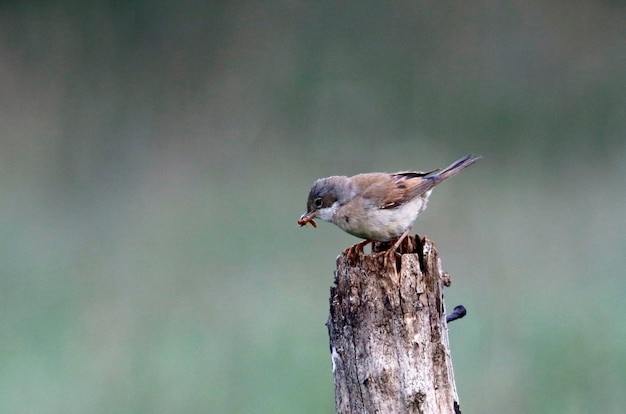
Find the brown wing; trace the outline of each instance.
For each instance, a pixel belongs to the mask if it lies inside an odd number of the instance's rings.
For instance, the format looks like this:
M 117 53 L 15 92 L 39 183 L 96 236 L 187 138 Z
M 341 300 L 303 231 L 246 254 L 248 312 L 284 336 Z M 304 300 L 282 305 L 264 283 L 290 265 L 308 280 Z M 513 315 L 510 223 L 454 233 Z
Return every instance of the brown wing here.
M 361 197 L 382 209 L 389 209 L 396 208 L 428 191 L 441 182 L 451 177 L 480 160 L 480 156 L 475 157 L 470 154 L 456 161 L 442 170 L 435 170 L 428 172 L 405 171 L 391 174 L 385 173 L 377 173 L 363 174 L 352 177 L 353 184 L 357 192 Z
M 395 177 L 417 178 L 419 178 L 424 177 L 432 174 L 438 171 L 440 169 L 436 169 L 431 171 L 426 172 L 408 171 L 404 171 L 391 174 L 389 174 Z
M 424 192 L 432 188 L 432 181 L 424 177 L 438 170 L 427 172 L 418 172 L 412 171 L 400 172 L 392 174 L 384 173 L 379 173 L 363 174 L 353 177 L 354 183 L 360 188 L 362 197 L 369 200 L 382 209 L 389 209 L 398 207 L 414 198 Z
M 390 191 L 386 201 L 380 208 L 387 209 L 396 208 L 420 195 L 432 188 L 433 184 L 431 179 L 430 181 L 427 176 L 439 170 L 435 170 L 427 172 L 417 172 L 411 171 L 392 174 L 392 178 L 394 182 L 394 187 L 392 191 Z

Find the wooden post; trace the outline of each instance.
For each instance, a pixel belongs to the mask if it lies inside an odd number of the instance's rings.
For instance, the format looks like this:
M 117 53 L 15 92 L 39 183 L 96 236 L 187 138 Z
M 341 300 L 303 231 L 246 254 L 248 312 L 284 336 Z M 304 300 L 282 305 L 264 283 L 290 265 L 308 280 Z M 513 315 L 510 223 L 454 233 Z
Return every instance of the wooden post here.
M 336 259 L 335 286 L 331 287 L 330 314 L 327 325 L 329 331 L 331 356 L 335 387 L 336 412 L 340 414 L 385 413 L 455 414 L 460 412 L 449 347 L 446 318 L 443 297 L 443 285 L 449 285 L 449 279 L 442 269 L 437 252 L 432 242 L 426 238 L 408 237 L 400 248 L 402 256 L 364 255 L 350 248 Z M 373 251 L 380 249 L 380 243 L 374 243 Z

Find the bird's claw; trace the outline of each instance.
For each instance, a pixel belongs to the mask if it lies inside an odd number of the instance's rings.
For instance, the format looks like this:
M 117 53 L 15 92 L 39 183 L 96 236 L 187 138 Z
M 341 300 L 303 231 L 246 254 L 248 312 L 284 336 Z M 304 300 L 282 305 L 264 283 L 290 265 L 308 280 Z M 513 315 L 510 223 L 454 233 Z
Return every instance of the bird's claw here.
M 344 251 L 344 255 L 346 255 L 352 257 L 356 255 L 357 256 L 365 256 L 364 247 L 372 242 L 371 240 L 364 240 L 364 241 L 351 246 Z

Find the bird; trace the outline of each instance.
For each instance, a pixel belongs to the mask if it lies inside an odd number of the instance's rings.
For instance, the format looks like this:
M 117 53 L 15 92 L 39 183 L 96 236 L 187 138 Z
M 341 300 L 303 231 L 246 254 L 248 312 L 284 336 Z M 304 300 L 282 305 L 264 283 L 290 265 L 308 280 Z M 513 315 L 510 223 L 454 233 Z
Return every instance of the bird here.
M 419 214 L 425 210 L 433 188 L 445 180 L 456 175 L 479 160 L 483 157 L 470 154 L 457 160 L 447 167 L 426 172 L 412 171 L 404 171 L 393 173 L 376 172 L 359 174 L 352 176 L 332 176 L 316 180 L 310 190 L 307 201 L 307 209 L 297 222 L 301 227 L 310 223 L 313 227 L 317 227 L 316 218 L 332 223 L 348 233 L 365 240 L 357 245 L 362 252 L 363 246 L 375 241 L 387 242 L 398 238 L 390 251 L 395 251 L 402 241 L 407 236 Z

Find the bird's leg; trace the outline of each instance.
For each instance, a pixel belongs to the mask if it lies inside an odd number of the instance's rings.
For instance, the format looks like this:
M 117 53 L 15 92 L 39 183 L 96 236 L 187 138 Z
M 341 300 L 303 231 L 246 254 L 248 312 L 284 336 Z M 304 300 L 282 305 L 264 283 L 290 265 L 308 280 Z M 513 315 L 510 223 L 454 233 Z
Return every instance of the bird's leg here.
M 385 265 L 389 264 L 389 260 L 393 259 L 394 261 L 391 263 L 399 263 L 395 260 L 401 258 L 401 253 L 397 251 L 403 241 L 409 233 L 412 227 L 409 227 L 402 233 L 398 239 L 393 245 L 392 247 L 384 251 L 379 253 L 383 258 Z M 396 265 L 400 267 L 400 264 Z
M 364 254 L 364 247 L 373 242 L 372 240 L 368 239 L 365 240 L 353 246 L 357 252 L 359 252 L 360 254 Z
M 367 239 L 362 242 L 356 244 L 348 248 L 344 253 L 348 255 L 351 255 L 355 253 L 360 255 L 364 255 L 364 247 L 373 242 L 372 240 L 368 239 Z
M 403 232 L 395 243 L 389 248 L 385 250 L 375 253 L 375 256 L 384 256 L 384 259 L 387 260 L 392 256 L 399 255 L 401 254 L 395 251 L 400 247 L 400 246 L 402 242 L 407 236 L 412 228 L 408 228 Z
M 394 252 L 398 249 L 402 242 L 407 236 L 412 228 L 411 226 L 404 231 L 395 243 L 391 249 L 388 250 Z

